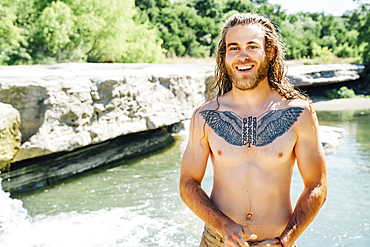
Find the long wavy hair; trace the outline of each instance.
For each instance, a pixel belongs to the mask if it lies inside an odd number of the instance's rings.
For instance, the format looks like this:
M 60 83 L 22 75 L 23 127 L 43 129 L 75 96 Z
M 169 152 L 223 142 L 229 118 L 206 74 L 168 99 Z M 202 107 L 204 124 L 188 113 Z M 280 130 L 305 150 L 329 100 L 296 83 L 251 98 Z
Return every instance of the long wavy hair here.
M 284 61 L 285 53 L 285 46 L 279 41 L 279 37 L 273 24 L 266 18 L 257 14 L 252 14 L 248 13 L 246 14 L 235 14 L 226 21 L 221 32 L 220 40 L 218 46 L 218 51 L 216 60 L 215 81 L 213 85 L 209 88 L 207 100 L 209 101 L 216 97 L 218 98 L 228 92 L 232 89 L 232 82 L 228 74 L 225 62 L 226 46 L 226 35 L 229 29 L 237 25 L 248 25 L 252 24 L 260 26 L 264 32 L 265 42 L 266 57 L 270 57 L 271 53 L 275 53 L 273 57 L 269 62 L 268 69 L 268 84 L 281 95 L 287 99 L 298 99 L 309 100 L 306 96 L 302 94 L 291 85 L 286 76 L 286 66 Z M 211 95 L 215 95 L 212 98 Z

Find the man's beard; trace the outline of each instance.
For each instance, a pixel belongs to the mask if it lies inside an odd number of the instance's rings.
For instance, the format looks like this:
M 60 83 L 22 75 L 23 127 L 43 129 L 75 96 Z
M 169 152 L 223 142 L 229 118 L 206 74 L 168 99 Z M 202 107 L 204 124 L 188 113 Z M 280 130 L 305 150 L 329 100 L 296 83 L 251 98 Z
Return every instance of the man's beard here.
M 229 77 L 234 86 L 239 89 L 244 91 L 247 90 L 251 90 L 257 87 L 260 83 L 263 80 L 267 77 L 268 73 L 269 65 L 268 61 L 265 58 L 262 63 L 258 69 L 257 74 L 250 78 L 249 79 L 250 75 L 239 77 L 241 78 L 236 78 L 234 71 L 229 67 L 231 66 L 226 65 L 228 74 Z

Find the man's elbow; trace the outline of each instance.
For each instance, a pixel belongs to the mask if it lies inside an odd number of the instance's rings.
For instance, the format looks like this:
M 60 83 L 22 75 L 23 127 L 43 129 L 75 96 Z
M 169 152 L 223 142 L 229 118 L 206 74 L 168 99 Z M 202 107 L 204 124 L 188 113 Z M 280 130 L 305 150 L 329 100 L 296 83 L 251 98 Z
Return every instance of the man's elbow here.
M 316 192 L 314 193 L 316 196 L 318 200 L 319 198 L 320 203 L 320 207 L 322 207 L 325 202 L 327 198 L 327 183 L 326 179 L 323 179 L 316 185 L 314 191 Z
M 184 179 L 182 178 L 180 178 L 179 186 L 179 190 L 180 198 L 181 198 L 184 203 L 185 201 L 185 194 L 186 196 L 185 190 L 185 186 Z
M 180 179 L 179 186 L 179 190 L 180 196 L 182 200 L 185 204 L 188 204 L 188 202 L 191 196 L 191 194 L 194 194 L 196 189 L 195 188 L 195 187 L 200 184 L 195 180 L 185 176 L 181 176 Z
M 321 179 L 323 180 L 316 182 L 318 183 L 312 184 L 313 185 L 307 187 L 307 188 L 310 192 L 309 200 L 313 202 L 314 201 L 319 205 L 317 206 L 322 207 L 325 202 L 327 198 L 327 183 L 325 179 Z
M 188 189 L 189 185 L 188 185 L 190 181 L 187 177 L 183 176 L 181 176 L 180 179 L 179 185 L 179 189 L 180 197 L 185 204 L 186 202 L 186 201 L 188 193 Z
M 326 178 L 324 183 L 322 183 L 322 205 L 324 204 L 327 198 L 327 183 Z

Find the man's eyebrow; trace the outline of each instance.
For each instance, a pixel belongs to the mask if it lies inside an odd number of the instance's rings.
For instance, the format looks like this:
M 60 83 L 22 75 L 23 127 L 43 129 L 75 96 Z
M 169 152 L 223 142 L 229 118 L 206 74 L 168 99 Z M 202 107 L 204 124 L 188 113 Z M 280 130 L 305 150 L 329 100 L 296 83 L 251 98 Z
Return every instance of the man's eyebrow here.
M 238 43 L 235 42 L 227 44 L 227 47 L 231 46 L 240 45 Z
M 232 42 L 232 43 L 227 44 L 227 47 L 231 46 L 235 46 L 240 45 L 236 42 Z M 249 41 L 245 44 L 251 45 L 249 44 L 254 44 L 259 45 L 259 43 L 252 40 L 253 41 Z

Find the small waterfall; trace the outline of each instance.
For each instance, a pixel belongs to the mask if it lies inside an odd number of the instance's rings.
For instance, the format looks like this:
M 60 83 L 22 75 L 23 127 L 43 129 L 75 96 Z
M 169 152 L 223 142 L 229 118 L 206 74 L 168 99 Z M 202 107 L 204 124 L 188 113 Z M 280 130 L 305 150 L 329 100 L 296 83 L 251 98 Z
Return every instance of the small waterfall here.
M 24 243 L 26 237 L 22 234 L 28 232 L 27 230 L 31 228 L 31 224 L 27 217 L 27 210 L 23 206 L 23 202 L 20 200 L 10 198 L 10 193 L 2 191 L 1 183 L 2 179 L 0 177 L 0 246 L 10 246 L 8 247 L 17 246 L 22 246 L 21 243 Z

